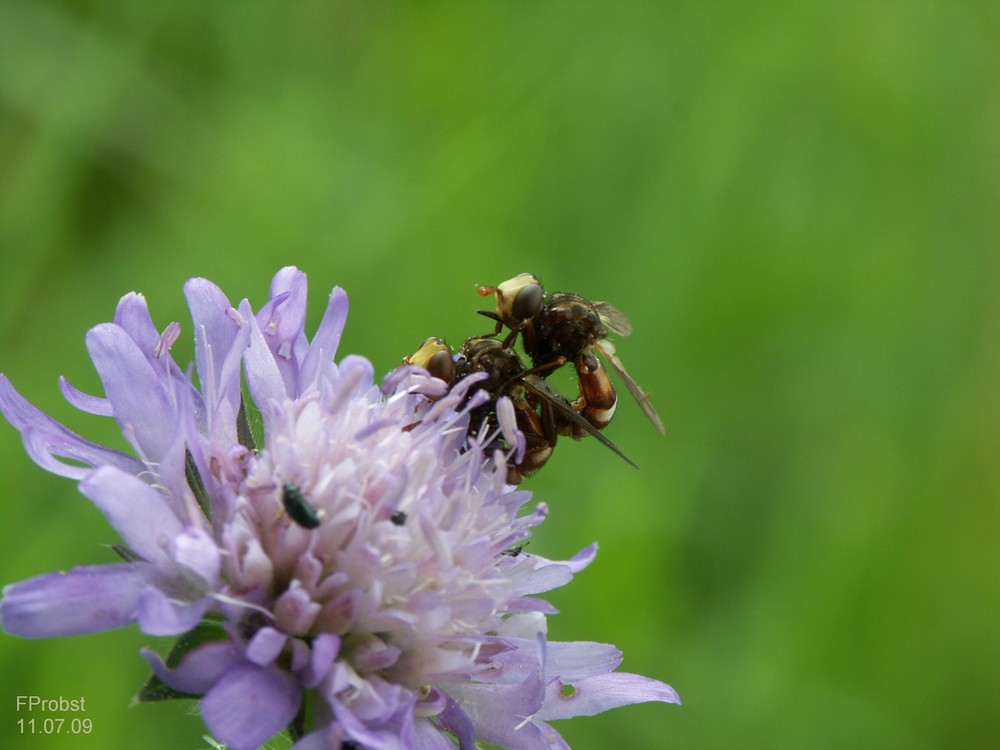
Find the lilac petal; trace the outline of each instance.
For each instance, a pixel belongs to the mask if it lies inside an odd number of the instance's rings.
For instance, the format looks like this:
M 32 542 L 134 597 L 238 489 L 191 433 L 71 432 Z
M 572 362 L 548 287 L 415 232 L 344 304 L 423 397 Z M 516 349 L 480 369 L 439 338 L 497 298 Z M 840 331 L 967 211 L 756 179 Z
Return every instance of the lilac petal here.
M 622 652 L 613 645 L 593 642 L 555 642 L 549 641 L 546 645 L 546 663 L 545 670 L 547 675 L 557 676 L 565 682 L 572 682 L 589 677 L 613 672 L 622 662 Z
M 167 550 L 172 540 L 181 531 L 182 525 L 163 497 L 143 481 L 112 467 L 103 467 L 94 471 L 79 485 L 80 491 L 94 502 L 121 536 L 126 545 L 151 563 L 162 564 L 168 561 Z
M 181 332 L 180 324 L 175 321 L 170 323 L 164 330 L 159 339 L 156 346 L 153 351 L 153 357 L 160 360 L 165 354 L 169 356 L 170 350 L 179 337 Z
M 552 590 L 568 583 L 572 578 L 572 573 L 567 565 L 547 563 L 540 566 L 530 573 L 516 581 L 516 592 L 523 595 L 540 593 Z
M 492 637 L 484 642 L 476 662 L 488 668 L 482 679 L 490 684 L 513 684 L 522 685 L 535 680 L 542 669 L 542 662 L 539 640 L 545 637 L 538 633 L 539 639 L 529 639 L 501 637 Z
M 503 621 L 498 629 L 499 639 L 509 647 L 514 644 L 529 640 L 534 644 L 538 643 L 539 636 L 544 636 L 547 631 L 547 621 L 543 615 L 535 613 L 527 613 L 509 617 Z
M 124 330 L 128 336 L 138 347 L 140 351 L 151 355 L 159 344 L 160 335 L 151 318 L 145 298 L 142 294 L 131 292 L 120 299 L 114 317 L 114 324 Z
M 175 536 L 170 546 L 170 555 L 173 560 L 193 572 L 210 587 L 214 587 L 221 569 L 221 558 L 219 550 L 213 538 L 205 531 L 199 528 L 188 527 Z
M 562 736 L 551 726 L 541 721 L 536 721 L 535 724 L 540 730 L 547 743 L 550 750 L 572 750 L 566 742 Z
M 339 364 L 339 370 L 341 377 L 339 384 L 339 391 L 336 398 L 330 406 L 330 410 L 337 410 L 345 400 L 360 399 L 373 388 L 373 366 L 370 361 L 363 357 L 356 355 L 346 355 Z
M 304 333 L 306 306 L 307 282 L 305 274 L 293 266 L 280 269 L 272 281 L 269 300 L 257 314 L 256 320 L 264 335 L 265 340 L 275 359 L 276 364 L 281 373 L 288 395 L 298 395 L 299 368 L 308 348 L 308 342 Z
M 615 708 L 636 703 L 655 701 L 680 704 L 680 699 L 675 690 L 662 682 L 642 676 L 628 673 L 611 673 L 584 678 L 573 683 L 573 692 L 566 696 L 563 689 L 568 685 L 560 680 L 554 680 L 547 687 L 545 703 L 535 717 L 544 721 L 594 715 Z
M 76 408 L 82 411 L 99 416 L 113 416 L 113 411 L 110 402 L 105 398 L 94 396 L 81 391 L 75 387 L 64 377 L 60 376 L 59 385 L 61 391 L 68 402 Z
M 581 550 L 568 561 L 563 561 L 559 563 L 568 566 L 574 574 L 579 572 L 591 564 L 596 557 L 599 545 L 595 542 Z
M 206 611 L 210 603 L 209 599 L 202 599 L 190 604 L 181 604 L 171 599 L 161 590 L 151 586 L 143 590 L 139 598 L 137 612 L 137 620 L 140 630 L 150 635 L 163 636 L 174 635 L 186 632 L 197 625 Z
M 22 433 L 23 444 L 29 457 L 45 470 L 58 476 L 79 480 L 88 475 L 93 464 L 81 465 L 67 463 L 56 458 L 57 455 L 74 452 L 70 447 L 53 435 L 33 428 L 26 428 Z M 64 456 L 65 458 L 76 459 L 76 456 Z
M 274 661 L 281 652 L 288 640 L 288 635 L 271 627 L 262 627 L 253 636 L 247 645 L 246 652 L 246 657 L 249 661 L 262 667 L 266 667 Z
M 63 463 L 54 457 L 59 456 L 84 463 L 89 467 L 104 465 L 115 465 L 131 473 L 138 473 L 145 470 L 145 466 L 134 458 L 86 440 L 56 421 L 24 399 L 13 387 L 5 376 L 0 373 L 0 412 L 22 435 L 26 449 L 34 461 L 47 470 L 62 476 L 79 479 L 88 473 L 91 469 Z
M 205 414 L 202 408 L 183 398 L 178 405 L 175 421 L 176 432 L 166 453 L 160 458 L 156 473 L 158 488 L 160 484 L 167 502 L 181 520 L 188 525 L 207 525 L 207 520 L 195 500 L 191 487 L 188 483 L 186 470 L 188 453 L 192 457 L 211 498 L 216 496 L 212 491 L 217 485 L 217 479 L 206 466 L 203 451 L 210 446 L 203 445 L 204 438 L 196 422 L 195 414 Z M 231 430 L 235 441 L 235 426 Z
M 43 638 L 97 632 L 129 624 L 135 620 L 138 600 L 152 573 L 152 567 L 144 562 L 98 566 L 77 567 L 66 573 L 51 573 L 6 586 L 3 591 L 4 598 L 0 605 L 0 619 L 6 632 L 30 638 Z
M 194 327 L 195 341 L 195 354 L 199 374 L 204 379 L 220 371 L 223 359 L 229 350 L 236 336 L 239 326 L 229 313 L 232 307 L 228 299 L 218 286 L 204 278 L 193 278 L 184 284 L 184 293 L 190 309 Z
M 122 328 L 112 324 L 100 324 L 89 331 L 86 338 L 87 346 L 123 433 L 142 458 L 157 463 L 170 447 L 175 433 L 176 409 L 165 389 L 160 375 L 152 366 L 144 354 Z
M 424 368 L 415 365 L 401 364 L 388 373 L 384 378 L 380 389 L 383 395 L 388 396 L 407 394 L 420 394 L 432 399 L 439 399 L 450 391 L 448 385 L 438 378 L 431 376 Z
M 202 695 L 207 691 L 235 664 L 243 660 L 236 645 L 229 641 L 219 641 L 200 646 L 186 654 L 178 665 L 173 668 L 168 667 L 158 653 L 144 647 L 140 652 L 158 678 L 166 685 L 176 690 L 195 695 Z
M 299 377 L 299 391 L 305 392 L 317 383 L 325 368 L 330 368 L 337 350 L 345 325 L 349 306 L 347 294 L 339 287 L 334 287 L 331 293 L 326 311 L 302 364 Z
M 335 701 L 333 705 L 337 721 L 343 728 L 347 736 L 357 744 L 369 750 L 403 750 L 410 747 L 409 743 L 404 742 L 398 731 L 392 728 L 373 728 L 366 725 L 355 713 L 345 706 Z
M 526 448 L 526 438 L 522 430 L 520 430 L 517 424 L 515 409 L 510 398 L 503 396 L 497 400 L 496 409 L 498 420 L 503 436 L 514 449 L 513 460 L 514 464 L 520 464 L 523 459 Z
M 247 327 L 238 322 L 228 299 L 218 286 L 205 279 L 197 278 L 188 281 L 184 288 L 194 324 L 196 363 L 210 425 L 220 402 L 227 402 L 235 407 L 239 400 L 239 387 L 238 370 L 234 378 L 233 354 L 238 361 L 242 354 L 240 345 L 241 330 Z
M 293 286 L 297 284 L 304 284 L 307 280 L 306 274 L 294 265 L 287 265 L 278 270 L 272 278 L 269 288 L 269 298 L 274 298 L 292 290 Z
M 281 301 L 272 307 L 265 306 L 258 316 L 258 321 L 265 333 L 276 355 L 283 359 L 293 359 L 299 341 L 304 341 L 304 334 L 308 284 L 306 275 L 294 266 L 289 266 L 279 270 L 272 280 L 270 291 L 270 301 Z M 301 357 L 294 357 L 294 361 L 300 361 Z
M 321 609 L 321 604 L 312 600 L 310 594 L 300 586 L 294 585 L 281 594 L 275 602 L 273 608 L 276 624 L 286 632 L 296 635 L 304 635 L 309 632 Z
M 402 732 L 412 732 L 412 720 L 416 697 L 412 691 L 397 684 L 388 682 L 373 674 L 369 674 L 357 691 L 352 691 L 350 711 L 357 719 L 378 727 L 398 726 Z M 400 737 L 400 731 L 394 731 L 395 736 Z
M 449 698 L 440 688 L 427 686 L 429 688 L 420 690 L 420 696 L 414 708 L 415 716 L 422 717 L 437 716 L 446 708 Z
M 569 582 L 574 574 L 585 568 L 595 559 L 598 548 L 596 542 L 581 550 L 568 561 L 552 561 L 539 557 L 539 563 L 533 572 L 520 581 L 517 590 L 518 594 L 536 594 L 551 590 Z
M 364 673 L 372 673 L 387 669 L 398 661 L 402 652 L 399 648 L 385 644 L 381 639 L 372 639 L 356 647 L 352 654 L 352 662 L 356 669 Z
M 321 730 L 312 732 L 300 738 L 289 750 L 327 750 L 341 746 L 341 741 L 338 739 L 331 742 L 327 735 L 331 732 L 328 727 Z
M 305 687 L 312 688 L 319 684 L 329 672 L 336 657 L 339 653 L 341 644 L 340 638 L 333 634 L 324 633 L 318 636 L 313 642 L 311 652 L 311 659 L 309 665 L 303 672 L 301 679 Z
M 29 426 L 22 431 L 23 443 L 28 454 L 40 467 L 56 475 L 79 480 L 89 474 L 94 466 L 107 465 L 117 466 L 129 473 L 138 474 L 146 470 L 145 465 L 130 456 L 96 445 L 65 431 L 74 437 L 68 440 L 61 434 Z M 57 456 L 73 461 L 81 462 L 85 466 L 62 462 Z
M 455 746 L 451 741 L 433 722 L 428 719 L 417 719 L 414 725 L 414 750 L 455 750 Z
M 250 325 L 242 325 L 229 351 L 223 361 L 217 386 L 218 402 L 208 405 L 208 438 L 230 444 L 236 442 L 236 423 L 235 416 L 238 411 L 242 397 L 241 388 L 241 375 L 243 358 L 250 341 Z
M 531 678 L 520 684 L 464 683 L 448 686 L 447 690 L 470 718 L 475 729 L 475 738 L 499 745 L 510 750 L 548 750 L 548 746 L 537 727 L 525 720 L 535 715 L 541 706 L 544 693 L 540 672 L 536 672 Z
M 445 708 L 438 717 L 441 724 L 455 736 L 459 743 L 459 750 L 476 750 L 475 731 L 468 716 L 452 698 L 448 697 Z
M 311 687 L 315 685 L 306 685 L 305 674 L 310 663 L 313 654 L 310 645 L 303 640 L 296 638 L 292 638 L 290 642 L 290 654 L 288 660 L 288 669 L 298 675 L 301 683 L 305 686 Z
M 244 662 L 233 667 L 210 689 L 201 702 L 203 718 L 214 737 L 228 745 L 234 750 L 254 750 L 284 728 L 295 716 L 301 703 L 301 693 L 292 676 L 274 667 L 264 668 Z
M 256 322 L 264 336 L 264 339 L 275 358 L 279 367 L 285 375 L 287 369 L 286 367 L 293 359 L 293 347 L 291 342 L 276 339 L 276 334 L 279 327 L 277 320 L 280 314 L 278 310 L 286 303 L 291 293 L 287 292 L 272 296 L 268 301 L 257 313 L 255 317 Z
M 251 318 L 251 327 L 249 345 L 244 357 L 247 384 L 254 403 L 263 412 L 265 419 L 265 432 L 268 426 L 267 418 L 282 402 L 288 396 L 281 372 L 258 324 Z M 240 312 L 252 315 L 248 306 L 241 305 Z
M 553 615 L 559 614 L 559 610 L 553 605 L 545 600 L 532 597 L 514 597 L 509 600 L 506 608 L 509 613 L 540 613 Z

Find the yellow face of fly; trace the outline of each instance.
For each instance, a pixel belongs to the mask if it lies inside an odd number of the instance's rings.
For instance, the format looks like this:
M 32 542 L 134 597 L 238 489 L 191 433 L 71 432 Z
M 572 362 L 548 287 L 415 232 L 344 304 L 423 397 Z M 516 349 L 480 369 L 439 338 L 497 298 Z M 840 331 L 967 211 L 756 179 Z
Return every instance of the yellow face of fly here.
M 450 349 L 444 341 L 436 336 L 427 339 L 415 353 L 406 358 L 407 363 L 423 367 L 433 376 L 442 380 L 449 384 L 453 382 L 455 375 L 455 368 Z
M 533 319 L 541 310 L 544 303 L 544 292 L 540 282 L 532 273 L 522 273 L 490 289 L 497 294 L 497 314 L 502 322 L 513 330 L 519 328 L 523 322 Z

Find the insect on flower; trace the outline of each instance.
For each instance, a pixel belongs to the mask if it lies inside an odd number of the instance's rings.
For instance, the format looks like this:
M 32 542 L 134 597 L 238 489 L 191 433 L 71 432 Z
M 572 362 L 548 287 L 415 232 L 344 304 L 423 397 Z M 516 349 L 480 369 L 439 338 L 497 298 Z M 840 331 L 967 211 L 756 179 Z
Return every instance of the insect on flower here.
M 574 409 L 573 405 L 557 392 L 540 376 L 532 373 L 524 364 L 516 350 L 492 336 L 472 336 L 465 341 L 458 355 L 454 356 L 443 340 L 435 337 L 429 339 L 412 355 L 404 359 L 404 363 L 422 366 L 450 388 L 470 377 L 475 381 L 468 391 L 469 396 L 485 394 L 483 403 L 471 409 L 468 436 L 473 442 L 486 436 L 491 446 L 506 449 L 518 446 L 508 466 L 508 482 L 516 485 L 542 468 L 552 455 L 559 434 L 592 435 L 629 463 L 635 466 L 620 449 Z M 513 420 L 504 420 L 503 399 L 510 405 L 506 412 Z
M 579 397 L 571 403 L 574 409 L 597 429 L 601 429 L 611 421 L 617 407 L 617 396 L 613 383 L 594 353 L 599 352 L 610 364 L 656 429 L 663 433 L 665 427 L 650 402 L 649 394 L 636 383 L 615 354 L 615 348 L 608 339 L 609 332 L 628 337 L 632 332 L 632 325 L 622 312 L 608 302 L 592 301 L 572 293 L 558 292 L 547 295 L 536 276 L 523 273 L 496 286 L 479 286 L 478 291 L 481 296 L 496 295 L 496 307 L 494 311 L 482 310 L 478 313 L 497 321 L 494 335 L 499 335 L 506 326 L 510 331 L 503 341 L 504 347 L 511 347 L 518 336 L 532 363 L 530 373 L 545 376 L 568 363 L 574 364 L 580 388 Z M 561 425 L 560 433 L 580 437 L 587 434 L 575 423 Z
M 287 482 L 283 485 L 282 494 L 283 506 L 289 517 L 300 526 L 307 529 L 316 529 L 320 524 L 321 520 L 316 508 L 305 498 L 298 486 L 291 482 Z

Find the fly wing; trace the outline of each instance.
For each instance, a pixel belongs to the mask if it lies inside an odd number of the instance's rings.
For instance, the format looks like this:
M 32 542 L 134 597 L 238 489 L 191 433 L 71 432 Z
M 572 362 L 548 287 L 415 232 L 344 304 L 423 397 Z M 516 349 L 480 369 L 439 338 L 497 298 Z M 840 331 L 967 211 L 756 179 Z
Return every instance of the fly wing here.
M 622 336 L 627 337 L 632 334 L 632 326 L 628 318 L 617 308 L 609 303 L 601 301 L 596 301 L 592 303 L 605 326 L 612 332 Z
M 661 434 L 665 434 L 665 428 L 660 418 L 652 406 L 649 394 L 628 374 L 620 360 L 615 354 L 615 349 L 608 341 L 603 340 L 594 345 L 602 353 L 625 384 L 627 389 L 635 399 L 646 416 Z
M 639 467 L 621 451 L 622 450 L 576 411 L 564 397 L 556 391 L 543 378 L 536 376 L 528 376 L 521 380 L 524 387 L 544 399 L 558 412 L 579 426 L 635 468 Z

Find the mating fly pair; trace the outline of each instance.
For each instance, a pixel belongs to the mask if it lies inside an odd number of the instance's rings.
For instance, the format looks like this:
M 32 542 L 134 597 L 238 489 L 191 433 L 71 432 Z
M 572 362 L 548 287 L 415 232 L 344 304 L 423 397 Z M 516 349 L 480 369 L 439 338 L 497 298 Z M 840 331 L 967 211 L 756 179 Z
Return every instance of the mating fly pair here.
M 611 420 L 617 407 L 617 392 L 597 353 L 606 359 L 659 432 L 665 431 L 645 392 L 628 374 L 607 337 L 609 332 L 628 337 L 633 329 L 624 314 L 608 303 L 591 301 L 574 294 L 559 292 L 547 295 L 535 275 L 523 273 L 496 286 L 481 286 L 478 290 L 482 297 L 495 296 L 496 309 L 477 312 L 497 322 L 493 332 L 467 338 L 456 357 L 440 338 L 429 338 L 414 354 L 404 359 L 404 363 L 423 367 L 450 388 L 471 374 L 484 373 L 486 377 L 474 385 L 469 392 L 486 391 L 488 399 L 470 412 L 469 437 L 501 434 L 497 400 L 506 396 L 512 404 L 517 427 L 525 437 L 525 450 L 520 462 L 509 465 L 508 481 L 515 485 L 541 468 L 551 456 L 559 434 L 579 439 L 590 434 L 631 464 L 622 451 L 600 432 Z M 545 378 L 568 363 L 574 365 L 580 393 L 573 402 L 563 397 Z M 526 366 L 514 346 L 519 336 L 531 366 Z M 508 332 L 501 340 L 504 327 Z

